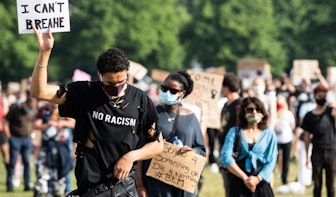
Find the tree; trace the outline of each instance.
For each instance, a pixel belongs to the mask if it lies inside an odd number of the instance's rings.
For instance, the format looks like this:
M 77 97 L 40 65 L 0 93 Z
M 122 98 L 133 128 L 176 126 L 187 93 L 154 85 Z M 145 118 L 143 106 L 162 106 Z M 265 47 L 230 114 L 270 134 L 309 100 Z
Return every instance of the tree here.
M 274 22 L 272 5 L 270 0 L 244 1 L 245 2 L 230 0 L 225 1 L 213 0 L 210 1 L 202 1 L 198 4 L 193 4 L 194 7 L 188 9 L 192 11 L 193 20 L 184 29 L 181 34 L 181 38 L 187 50 L 187 55 L 186 62 L 190 62 L 194 60 L 201 63 L 205 67 L 225 65 L 228 71 L 235 71 L 237 60 L 241 58 L 249 58 L 266 59 L 272 67 L 272 73 L 281 73 L 286 63 L 286 54 L 282 47 L 281 43 L 278 39 L 278 30 Z
M 0 33 L 1 37 L 0 42 L 0 63 L 1 67 L 0 72 L 0 78 L 4 85 L 9 81 L 19 81 L 24 78 L 28 78 L 30 75 L 35 64 L 34 63 L 37 55 L 37 51 L 35 45 L 35 37 L 30 35 L 18 35 L 16 10 L 16 6 L 15 1 L 4 1 L 0 3 Z
M 164 68 L 169 70 L 182 68 L 182 62 L 184 57 L 182 47 L 179 43 L 177 34 L 181 25 L 179 19 L 183 12 L 175 11 L 175 0 L 161 1 L 153 1 L 145 0 L 136 2 L 129 0 L 122 1 L 101 0 L 97 1 L 72 1 L 71 6 L 71 32 L 66 34 L 62 34 L 57 42 L 54 55 L 57 57 L 57 64 L 62 65 L 67 70 L 67 74 L 76 67 L 80 67 L 93 75 L 96 71 L 95 66 L 95 62 L 99 54 L 108 48 L 117 47 L 123 49 L 131 60 L 138 62 L 150 69 L 155 68 Z

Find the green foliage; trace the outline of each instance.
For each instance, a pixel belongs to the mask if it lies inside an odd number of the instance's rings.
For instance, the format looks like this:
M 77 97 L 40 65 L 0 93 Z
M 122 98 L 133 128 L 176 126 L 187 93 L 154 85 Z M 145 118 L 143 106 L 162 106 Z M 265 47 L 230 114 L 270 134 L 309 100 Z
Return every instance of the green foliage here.
M 187 53 L 187 57 L 186 61 L 190 61 L 195 60 L 201 63 L 205 67 L 225 65 L 228 71 L 235 71 L 237 60 L 241 58 L 254 58 L 265 59 L 269 61 L 271 65 L 277 65 L 272 67 L 272 71 L 276 73 L 282 72 L 286 60 L 286 56 L 281 44 L 278 39 L 277 28 L 274 24 L 272 3 L 268 0 L 244 1 L 245 2 L 231 0 L 225 1 L 211 1 L 204 1 L 192 10 L 200 10 L 193 13 L 193 21 L 187 25 L 182 34 L 182 40 L 188 40 L 185 42 Z M 189 41 L 187 38 L 191 38 Z

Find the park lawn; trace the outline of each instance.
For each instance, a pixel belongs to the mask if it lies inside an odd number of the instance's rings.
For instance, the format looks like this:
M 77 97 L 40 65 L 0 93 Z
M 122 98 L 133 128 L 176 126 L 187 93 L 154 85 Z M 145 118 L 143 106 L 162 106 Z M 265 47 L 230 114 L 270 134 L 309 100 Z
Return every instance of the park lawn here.
M 220 174 L 218 173 L 215 174 L 210 172 L 209 168 L 210 167 L 206 165 L 204 172 L 204 183 L 198 196 L 201 197 L 224 197 L 224 191 L 222 178 Z M 6 193 L 6 186 L 5 182 L 6 178 L 6 172 L 4 166 L 5 165 L 0 165 L 0 197 L 10 197 L 14 196 L 19 197 L 29 197 L 33 196 L 33 192 L 23 192 L 23 188 L 22 183 L 19 188 L 14 188 L 14 193 Z M 282 197 L 297 197 L 301 196 L 303 197 L 308 196 L 312 196 L 312 187 L 307 187 L 305 194 L 289 194 L 285 195 L 281 194 L 275 194 L 275 196 Z M 295 180 L 297 171 L 297 167 L 296 163 L 291 163 L 290 170 L 290 175 L 288 181 L 290 182 Z M 275 178 L 274 189 L 281 185 L 281 178 Z M 32 177 L 32 183 L 35 179 L 34 169 L 34 165 L 32 161 L 32 170 L 33 168 L 31 179 Z M 323 188 L 323 192 L 322 196 L 326 196 L 325 187 L 325 182 Z M 75 187 L 75 180 L 73 175 L 72 184 L 74 190 Z M 2 160 L 1 163 L 2 164 Z

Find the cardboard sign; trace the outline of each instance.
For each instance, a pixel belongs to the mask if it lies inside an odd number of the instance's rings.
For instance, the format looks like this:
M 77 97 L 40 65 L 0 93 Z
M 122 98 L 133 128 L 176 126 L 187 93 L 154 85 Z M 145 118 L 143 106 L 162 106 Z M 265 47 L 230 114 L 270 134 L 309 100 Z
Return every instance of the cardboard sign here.
M 222 84 L 224 77 L 223 75 L 211 74 L 212 73 L 199 72 L 188 70 L 188 72 L 191 76 L 194 82 L 194 86 L 193 90 L 189 96 L 183 99 L 183 103 L 187 103 L 198 106 L 202 109 L 202 117 L 206 119 L 205 124 L 210 128 L 220 128 L 220 113 L 221 109 L 218 108 L 219 97 L 222 86 Z
M 318 60 L 294 60 L 293 62 L 292 73 L 292 77 L 297 77 L 309 79 L 316 79 L 317 77 L 315 73 L 316 70 L 319 69 L 319 64 Z
M 151 73 L 151 78 L 155 81 L 159 82 L 163 82 L 164 80 L 170 73 L 171 72 L 157 69 L 153 69 Z
M 130 64 L 130 67 L 128 73 L 129 74 L 133 76 L 134 76 L 135 79 L 139 80 L 143 79 L 145 75 L 146 75 L 148 71 L 147 68 L 146 68 L 140 64 L 136 62 L 130 61 L 129 60 Z
M 253 78 L 257 76 L 261 76 L 266 80 L 270 80 L 272 77 L 271 70 L 270 66 L 267 61 L 260 59 L 239 59 L 237 65 L 237 75 L 240 79 L 247 78 Z
M 52 32 L 69 32 L 70 28 L 69 5 L 68 0 L 17 0 L 18 27 L 19 34 L 25 34 L 34 33 L 32 27 L 33 23 L 37 29 L 41 32 L 46 33 L 50 26 Z
M 332 85 L 336 84 L 336 76 L 335 78 L 336 74 L 336 67 L 328 67 L 327 72 L 327 80 L 330 85 Z
M 168 184 L 189 192 L 194 193 L 197 186 L 198 182 L 206 161 L 206 158 L 198 154 L 191 151 L 187 152 L 183 154 L 178 154 L 179 147 L 168 142 L 165 142 L 164 151 L 160 154 L 153 158 L 151 162 L 148 170 L 146 175 L 152 177 Z
M 224 76 L 226 72 L 226 70 L 224 66 L 221 66 L 217 67 L 211 67 L 206 69 L 205 72 L 219 75 L 223 75 Z

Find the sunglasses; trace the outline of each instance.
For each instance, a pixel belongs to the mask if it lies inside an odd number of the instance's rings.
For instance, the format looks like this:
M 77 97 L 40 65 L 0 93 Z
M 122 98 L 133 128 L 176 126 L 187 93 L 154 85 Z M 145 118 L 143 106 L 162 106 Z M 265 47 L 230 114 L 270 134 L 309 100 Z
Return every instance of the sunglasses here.
M 254 111 L 259 112 L 259 109 L 252 107 L 247 107 L 246 109 L 245 107 L 245 111 L 248 113 L 253 113 Z
M 179 90 L 167 87 L 168 86 L 161 85 L 161 91 L 163 92 L 167 92 L 169 90 L 171 94 L 177 94 L 177 93 L 182 91 L 183 90 Z

